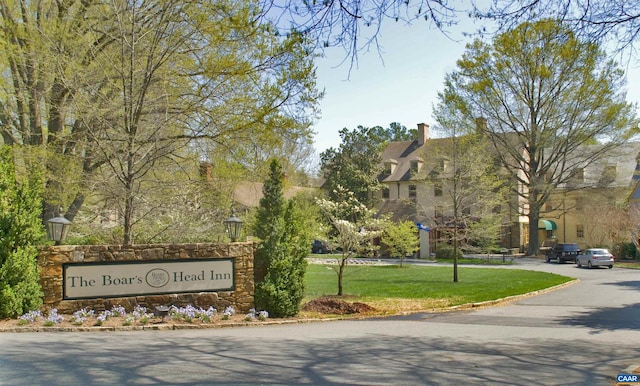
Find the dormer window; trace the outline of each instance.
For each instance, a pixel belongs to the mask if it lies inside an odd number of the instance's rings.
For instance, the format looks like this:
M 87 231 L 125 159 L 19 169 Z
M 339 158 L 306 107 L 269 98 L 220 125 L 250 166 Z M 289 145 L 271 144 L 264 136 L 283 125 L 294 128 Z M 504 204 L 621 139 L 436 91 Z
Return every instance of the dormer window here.
M 578 168 L 574 169 L 571 175 L 571 179 L 575 182 L 584 182 L 584 169 L 582 168 Z
M 418 159 L 410 161 L 410 172 L 412 176 L 414 176 L 418 174 L 421 171 L 423 162 L 421 159 Z
M 418 162 L 416 161 L 411 161 L 411 173 L 414 174 L 418 172 Z
M 390 175 L 394 173 L 397 162 L 393 160 L 388 161 L 384 162 L 384 166 L 383 173 L 386 175 Z

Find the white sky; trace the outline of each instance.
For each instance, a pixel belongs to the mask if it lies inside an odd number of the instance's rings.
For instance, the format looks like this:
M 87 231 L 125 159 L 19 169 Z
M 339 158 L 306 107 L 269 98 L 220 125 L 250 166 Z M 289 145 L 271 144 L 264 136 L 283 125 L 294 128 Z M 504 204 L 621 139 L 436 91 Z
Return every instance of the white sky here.
M 338 147 L 340 143 L 339 130 L 345 127 L 353 131 L 359 124 L 366 127 L 379 126 L 387 127 L 392 122 L 398 122 L 409 128 L 415 128 L 418 123 L 434 124 L 431 112 L 436 100 L 437 92 L 441 91 L 445 74 L 455 70 L 456 61 L 460 59 L 470 38 L 463 37 L 460 31 L 453 31 L 449 39 L 439 31 L 431 28 L 424 22 L 416 21 L 410 26 L 385 19 L 379 39 L 382 48 L 379 55 L 373 46 L 372 51 L 360 54 L 358 64 L 349 75 L 349 62 L 342 63 L 346 51 L 338 47 L 327 50 L 324 58 L 317 60 L 317 88 L 325 90 L 325 98 L 320 102 L 321 117 L 313 127 L 315 133 L 315 147 L 318 154 L 330 147 Z M 640 102 L 640 58 L 627 67 L 628 86 L 627 100 L 631 102 Z M 476 27 L 470 24 L 466 32 L 472 32 Z

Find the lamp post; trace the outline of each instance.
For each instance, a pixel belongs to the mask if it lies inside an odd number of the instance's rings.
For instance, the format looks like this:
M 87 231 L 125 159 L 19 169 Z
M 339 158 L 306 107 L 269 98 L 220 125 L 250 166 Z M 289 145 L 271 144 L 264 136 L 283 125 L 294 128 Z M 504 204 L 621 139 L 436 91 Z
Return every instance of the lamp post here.
M 227 235 L 231 240 L 234 243 L 240 236 L 243 223 L 242 220 L 235 216 L 234 212 L 232 209 L 231 217 L 224 221 L 225 230 Z
M 47 235 L 49 239 L 54 241 L 55 245 L 59 245 L 64 241 L 71 226 L 72 222 L 65 218 L 60 216 L 47 220 Z

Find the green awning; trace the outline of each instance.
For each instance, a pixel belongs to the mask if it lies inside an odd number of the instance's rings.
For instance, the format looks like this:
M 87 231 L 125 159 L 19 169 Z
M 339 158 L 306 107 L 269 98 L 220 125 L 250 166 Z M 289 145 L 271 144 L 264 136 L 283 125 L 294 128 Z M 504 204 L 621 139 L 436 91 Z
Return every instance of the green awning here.
M 557 226 L 555 222 L 551 220 L 539 220 L 538 227 L 539 229 L 552 230 L 556 230 L 557 228 Z

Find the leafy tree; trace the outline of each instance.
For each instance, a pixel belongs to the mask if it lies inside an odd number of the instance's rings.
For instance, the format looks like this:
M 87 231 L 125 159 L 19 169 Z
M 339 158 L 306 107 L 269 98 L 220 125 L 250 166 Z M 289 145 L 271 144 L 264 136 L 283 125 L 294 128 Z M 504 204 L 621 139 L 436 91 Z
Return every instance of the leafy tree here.
M 624 74 L 613 62 L 606 60 L 605 54 L 596 44 L 579 40 L 569 29 L 550 19 L 534 23 L 524 23 L 512 31 L 497 36 L 491 45 L 478 41 L 467 46 L 467 51 L 458 63 L 458 70 L 447 75 L 444 96 L 460 120 L 470 125 L 480 116 L 487 120 L 481 131 L 493 145 L 493 152 L 513 180 L 511 193 L 525 203 L 518 206 L 519 215 L 528 216 L 530 224 L 537 224 L 546 202 L 559 184 L 569 183 L 575 171 L 606 156 L 610 150 L 632 137 L 637 126 L 633 105 L 625 102 Z M 537 226 L 529 226 L 529 256 L 537 253 L 539 243 Z M 587 152 L 580 151 L 581 146 L 601 142 Z
M 430 173 L 425 177 L 428 183 L 441 186 L 442 198 L 433 204 L 440 206 L 443 211 L 435 219 L 435 225 L 452 231 L 444 231 L 445 242 L 452 245 L 453 269 L 453 282 L 459 282 L 457 259 L 462 246 L 469 248 L 470 244 L 485 246 L 499 238 L 502 214 L 495 210 L 505 199 L 503 175 L 497 167 L 488 138 L 476 130 L 477 126 L 465 125 L 465 121 L 455 109 L 455 105 L 447 92 L 438 94 L 439 102 L 434 111 L 434 116 L 438 124 L 436 128 L 445 137 L 437 139 L 438 143 L 428 150 L 426 165 Z
M 333 229 L 329 233 L 330 241 L 342 250 L 336 259 L 336 264 L 334 268 L 337 274 L 338 282 L 338 296 L 343 296 L 343 280 L 348 261 L 355 256 L 367 253 L 376 248 L 372 244 L 372 240 L 381 235 L 386 222 L 386 218 L 375 218 L 375 210 L 367 208 L 364 204 L 360 203 L 353 193 L 343 188 L 338 186 L 340 200 L 336 201 L 324 198 L 318 198 L 317 203 L 322 213 Z M 352 218 L 357 220 L 347 220 Z
M 257 275 L 255 293 L 255 303 L 257 308 L 266 309 L 273 317 L 289 317 L 298 313 L 304 293 L 304 276 L 311 237 L 305 212 L 298 206 L 294 200 L 285 200 L 283 193 L 283 175 L 281 163 L 274 159 L 270 164 L 269 179 L 265 181 L 263 189 L 263 196 L 256 214 L 256 220 L 253 226 L 253 231 L 260 241 L 256 251 L 256 267 Z
M 385 245 L 391 257 L 398 256 L 400 259 L 400 266 L 403 266 L 403 261 L 406 255 L 415 253 L 419 248 L 419 239 L 417 235 L 417 229 L 415 224 L 410 221 L 404 221 L 397 223 L 390 223 L 385 228 L 381 238 L 381 244 Z
M 471 221 L 464 233 L 467 242 L 473 243 L 472 246 L 467 246 L 468 249 L 476 248 L 481 252 L 489 254 L 496 251 L 499 247 L 500 238 L 502 227 L 502 217 L 498 213 L 486 212 L 480 215 L 482 216 L 476 221 Z M 496 206 L 493 208 L 500 208 L 500 206 Z
M 42 182 L 35 174 L 21 183 L 17 181 L 14 165 L 13 154 L 10 147 L 5 145 L 0 148 L 0 318 L 16 317 L 28 311 L 37 309 L 42 303 L 42 292 L 39 282 L 39 276 L 36 263 L 38 254 L 36 244 L 44 237 L 44 230 L 40 219 L 42 199 Z
M 45 2 L 50 4 L 27 2 L 2 2 L 0 16 L 3 53 L 0 64 L 6 77 L 2 79 L 6 97 L 0 103 L 2 141 L 8 144 L 40 145 L 48 151 L 44 160 L 48 166 L 45 219 L 62 206 L 68 207 L 64 216 L 73 219 L 88 196 L 101 193 L 95 186 L 110 186 L 108 201 L 116 203 L 110 210 L 119 210 L 125 245 L 134 241 L 133 226 L 143 221 L 149 193 L 159 189 L 151 170 L 174 167 L 193 155 L 210 160 L 217 154 L 227 154 L 227 163 L 242 166 L 246 171 L 260 173 L 252 163 L 256 153 L 263 154 L 311 136 L 310 124 L 320 94 L 316 91 L 313 58 L 308 38 L 298 33 L 277 35 L 270 20 L 261 17 L 260 10 L 253 1 L 205 3 L 193 1 L 156 0 L 149 2 Z
M 295 34 L 283 39 L 274 38 L 267 25 L 253 25 L 254 12 L 248 4 L 238 3 L 221 6 L 160 0 L 152 9 L 143 4 L 115 4 L 109 11 L 113 14 L 113 46 L 117 49 L 100 58 L 107 80 L 99 92 L 111 95 L 114 103 L 108 106 L 110 113 L 93 117 L 98 124 L 89 126 L 98 149 L 102 152 L 115 181 L 120 185 L 123 215 L 124 244 L 132 243 L 132 228 L 135 222 L 134 207 L 150 181 L 144 179 L 152 169 L 177 158 L 192 140 L 214 140 L 235 148 L 236 156 L 241 156 L 243 139 L 247 139 L 248 131 L 230 131 L 238 127 L 251 126 L 253 135 L 247 143 L 276 143 L 278 130 L 292 137 L 308 135 L 307 123 L 297 115 L 297 108 L 312 107 L 314 95 L 311 65 L 304 49 L 305 39 Z M 229 110 L 230 106 L 244 113 L 240 115 Z M 222 99 L 225 103 L 209 103 L 213 99 Z M 206 23 L 201 17 L 206 13 Z
M 397 122 L 390 123 L 388 128 L 384 128 L 381 126 L 376 126 L 371 129 L 372 133 L 378 141 L 383 142 L 392 142 L 411 141 L 415 139 L 417 135 L 417 129 L 408 129 L 403 125 Z
M 344 127 L 340 132 L 342 142 L 337 150 L 332 147 L 321 153 L 321 173 L 326 178 L 325 188 L 331 200 L 341 200 L 340 193 L 344 191 L 341 187 L 352 193 L 358 201 L 369 207 L 373 207 L 375 202 L 373 193 L 382 188 L 377 178 L 382 169 L 382 162 L 381 155 L 385 142 L 381 137 L 379 128 L 368 128 L 359 125 L 358 128 L 351 131 Z M 352 222 L 356 218 L 350 218 Z
M 86 4 L 79 2 L 28 2 L 0 1 L 0 44 L 3 54 L 0 58 L 2 96 L 0 100 L 0 131 L 4 144 L 15 146 L 38 146 L 45 149 L 45 156 L 39 160 L 47 166 L 44 209 L 43 219 L 52 218 L 61 206 L 66 206 L 66 218 L 73 220 L 84 200 L 88 183 L 86 178 L 103 160 L 96 155 L 91 146 L 87 146 L 87 135 L 85 127 L 73 112 L 72 104 L 78 88 L 84 87 L 79 80 L 92 61 L 93 55 L 91 51 L 99 52 L 108 43 L 108 39 L 93 39 L 100 28 L 94 28 L 93 22 L 98 19 L 92 13 L 95 3 Z

